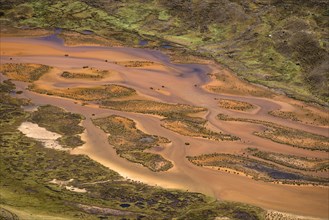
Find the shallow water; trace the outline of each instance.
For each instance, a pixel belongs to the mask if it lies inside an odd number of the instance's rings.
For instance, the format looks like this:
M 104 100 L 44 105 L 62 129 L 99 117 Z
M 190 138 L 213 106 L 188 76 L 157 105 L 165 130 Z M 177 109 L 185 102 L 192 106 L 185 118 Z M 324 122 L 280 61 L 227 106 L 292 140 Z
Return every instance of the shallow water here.
M 270 176 L 271 178 L 276 179 L 296 180 L 298 180 L 305 179 L 301 176 L 293 173 L 290 173 L 282 171 L 276 169 L 261 165 L 262 164 L 254 164 L 246 166 L 248 168 L 253 169 L 260 172 L 263 172 Z
M 139 142 L 144 143 L 153 143 L 155 140 L 151 137 L 144 137 L 140 139 Z
M 83 34 L 87 35 L 91 35 L 95 33 L 94 32 L 90 30 L 83 30 L 82 33 Z
M 210 72 L 210 68 L 206 65 L 200 64 L 180 64 L 172 63 L 169 57 L 160 51 L 156 50 L 141 48 L 119 47 L 90 46 L 84 46 L 68 47 L 64 45 L 64 40 L 58 37 L 57 31 L 53 34 L 48 36 L 43 37 L 29 38 L 20 39 L 14 38 L 1 38 L 1 42 L 25 42 L 30 41 L 31 43 L 46 44 L 58 49 L 64 50 L 67 54 L 79 52 L 86 52 L 97 51 L 104 52 L 109 51 L 118 52 L 126 54 L 129 54 L 134 57 L 139 57 L 139 59 L 144 59 L 160 63 L 181 73 L 179 76 L 183 78 L 187 78 L 197 76 L 201 80 L 202 84 L 210 81 L 210 77 L 206 74 Z M 105 56 L 104 55 L 104 60 L 113 61 Z M 71 58 L 69 55 L 67 58 Z
M 146 40 L 140 40 L 139 43 L 140 46 L 144 46 L 148 44 L 148 41 Z
M 163 48 L 167 49 L 171 49 L 174 48 L 170 45 L 168 44 L 164 44 L 160 46 Z
M 119 205 L 122 206 L 120 207 L 127 208 L 131 206 L 132 205 L 124 203 Z
M 48 36 L 42 37 L 38 37 L 34 38 L 36 39 L 48 42 L 54 42 L 54 43 L 63 45 L 64 44 L 64 40 L 58 37 L 58 36 L 62 31 L 62 29 L 60 28 L 55 28 L 54 33 L 54 34 Z

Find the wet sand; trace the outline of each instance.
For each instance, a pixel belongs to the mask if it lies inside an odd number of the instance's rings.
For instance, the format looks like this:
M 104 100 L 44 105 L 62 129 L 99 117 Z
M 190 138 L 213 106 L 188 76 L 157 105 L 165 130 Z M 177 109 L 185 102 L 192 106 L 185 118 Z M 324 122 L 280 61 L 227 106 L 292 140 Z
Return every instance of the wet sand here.
M 115 71 L 119 74 L 115 79 L 102 80 L 101 84 L 116 83 L 136 89 L 143 96 L 164 102 L 189 104 L 205 107 L 209 110 L 206 115 L 209 128 L 241 137 L 241 141 L 235 142 L 218 142 L 197 138 L 182 136 L 162 127 L 159 117 L 134 113 L 121 112 L 88 105 L 82 106 L 69 99 L 38 94 L 25 90 L 26 83 L 17 82 L 18 90 L 24 91 L 21 97 L 30 98 L 36 105 L 50 104 L 62 107 L 71 112 L 82 114 L 87 118 L 83 123 L 86 130 L 82 138 L 87 142 L 83 147 L 74 149 L 72 154 L 84 154 L 118 172 L 124 177 L 149 184 L 200 192 L 222 199 L 249 203 L 270 209 L 302 215 L 328 218 L 328 188 L 307 186 L 290 186 L 256 181 L 246 177 L 195 166 L 188 161 L 185 157 L 209 153 L 238 153 L 248 147 L 256 147 L 262 150 L 305 156 L 328 158 L 328 153 L 313 151 L 309 151 L 277 143 L 255 136 L 252 132 L 264 130 L 263 126 L 249 123 L 220 121 L 216 118 L 217 114 L 221 113 L 236 117 L 264 120 L 322 135 L 328 135 L 328 129 L 324 127 L 314 126 L 286 120 L 269 115 L 268 111 L 283 109 L 295 109 L 284 100 L 276 100 L 260 97 L 214 94 L 206 91 L 201 87 L 211 81 L 206 74 L 214 70 L 221 71 L 219 66 L 212 64 L 207 65 L 187 64 L 171 64 L 166 56 L 157 51 L 127 48 L 77 47 L 72 48 L 50 42 L 35 39 L 3 38 L 1 42 L 1 63 L 35 63 L 53 66 L 59 69 L 81 68 L 86 65 L 100 69 Z M 107 116 L 112 114 L 116 114 L 133 119 L 147 133 L 159 135 L 167 138 L 173 142 L 162 149 L 153 150 L 173 162 L 175 167 L 166 172 L 155 173 L 140 165 L 132 163 L 118 156 L 112 146 L 108 144 L 106 134 L 92 124 L 90 118 Z M 100 85 L 99 81 L 77 81 L 61 79 L 54 72 L 41 78 L 37 83 L 43 84 L 47 82 L 48 86 L 61 88 L 85 85 Z M 214 99 L 224 98 L 247 102 L 259 107 L 257 111 L 249 112 L 239 112 L 218 108 L 218 101 Z M 152 66 L 136 68 L 129 68 L 104 61 L 105 59 L 113 61 L 148 60 L 161 64 Z M 159 93 L 156 89 L 161 89 L 165 92 Z M 184 142 L 190 142 L 189 146 L 185 146 Z M 69 58 L 63 55 L 69 53 Z

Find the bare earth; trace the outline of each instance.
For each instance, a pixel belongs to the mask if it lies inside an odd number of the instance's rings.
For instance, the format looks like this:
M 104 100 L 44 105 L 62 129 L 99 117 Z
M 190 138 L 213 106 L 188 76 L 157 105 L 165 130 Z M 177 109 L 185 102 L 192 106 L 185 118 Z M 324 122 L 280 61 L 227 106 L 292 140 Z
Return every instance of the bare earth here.
M 220 142 L 180 135 L 161 126 L 161 118 L 155 116 L 104 109 L 94 105 L 82 105 L 73 100 L 65 98 L 40 94 L 26 90 L 27 83 L 17 82 L 18 89 L 23 91 L 20 97 L 28 98 L 38 105 L 50 104 L 64 108 L 68 111 L 84 115 L 86 119 L 82 124 L 86 129 L 82 139 L 87 142 L 84 146 L 72 150 L 71 154 L 84 154 L 118 172 L 125 177 L 150 184 L 170 188 L 177 188 L 205 193 L 220 199 L 243 202 L 260 206 L 268 209 L 300 215 L 328 218 L 329 192 L 328 187 L 302 186 L 295 186 L 276 184 L 253 180 L 243 175 L 235 175 L 220 171 L 196 166 L 189 162 L 185 156 L 194 156 L 211 153 L 239 153 L 248 147 L 256 147 L 261 150 L 307 157 L 328 158 L 328 152 L 311 151 L 273 142 L 267 139 L 256 136 L 252 133 L 264 130 L 264 126 L 243 122 L 235 122 L 221 121 L 216 118 L 219 113 L 226 114 L 232 117 L 247 118 L 267 121 L 321 135 L 328 136 L 328 130 L 326 126 L 285 119 L 267 113 L 276 110 L 294 111 L 297 105 L 305 104 L 293 101 L 286 97 L 275 95 L 268 91 L 240 81 L 226 70 L 215 64 L 200 65 L 194 64 L 174 64 L 168 61 L 168 57 L 157 51 L 127 48 L 79 47 L 70 47 L 40 40 L 25 38 L 1 38 L 1 64 L 8 63 L 32 63 L 48 65 L 56 68 L 34 82 L 38 85 L 51 89 L 84 86 L 92 86 L 113 83 L 126 86 L 135 89 L 140 96 L 149 99 L 164 102 L 188 104 L 207 108 L 208 112 L 204 116 L 208 121 L 208 128 L 217 132 L 221 131 L 239 137 L 242 141 L 224 141 Z M 153 149 L 154 152 L 159 153 L 165 158 L 173 162 L 174 167 L 167 172 L 153 172 L 138 164 L 132 163 L 118 156 L 112 146 L 108 144 L 106 134 L 91 122 L 92 117 L 105 117 L 113 114 L 123 116 L 134 120 L 140 129 L 149 134 L 162 136 L 169 139 L 172 143 L 160 149 Z M 79 79 L 75 80 L 59 77 L 60 72 L 78 69 L 87 66 L 115 73 L 107 75 L 100 80 Z M 246 102 L 257 107 L 252 111 L 237 111 L 218 107 L 218 99 L 226 99 Z M 232 87 L 224 87 L 218 93 L 209 87 L 222 85 L 206 74 L 222 73 L 228 75 L 228 79 L 241 90 Z M 114 62 L 149 61 L 159 64 L 132 68 Z M 322 110 L 321 115 L 327 115 Z M 191 144 L 185 146 L 186 141 Z
M 68 150 L 64 148 L 55 140 L 61 137 L 59 134 L 52 132 L 49 131 L 44 128 L 40 127 L 36 124 L 29 122 L 24 122 L 19 126 L 18 130 L 20 131 L 28 137 L 30 137 L 39 141 L 47 148 L 50 148 L 58 150 Z

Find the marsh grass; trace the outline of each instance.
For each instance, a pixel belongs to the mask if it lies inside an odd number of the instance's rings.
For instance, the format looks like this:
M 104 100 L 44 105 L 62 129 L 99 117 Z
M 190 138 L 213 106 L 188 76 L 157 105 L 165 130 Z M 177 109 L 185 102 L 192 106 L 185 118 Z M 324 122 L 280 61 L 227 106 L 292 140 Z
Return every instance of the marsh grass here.
M 104 102 L 107 100 L 132 96 L 137 94 L 135 90 L 127 87 L 113 84 L 106 85 L 91 87 L 80 87 L 76 88 L 56 89 L 41 89 L 37 87 L 39 86 L 34 85 L 30 85 L 29 88 L 32 91 L 37 92 L 43 94 L 53 95 L 77 100 L 86 101 L 100 101 Z
M 0 65 L 0 71 L 10 79 L 19 81 L 28 82 L 33 82 L 38 80 L 41 76 L 50 71 L 51 67 L 45 65 L 35 64 L 18 64 L 6 63 L 8 64 L 4 64 Z
M 66 71 L 62 72 L 61 77 L 69 79 L 76 79 L 74 78 L 81 79 L 90 79 L 97 80 L 102 79 L 107 75 L 109 75 L 109 71 L 104 70 L 100 71 L 91 69 L 91 71 L 89 72 L 72 72 Z
M 223 114 L 219 114 L 218 119 L 226 121 L 238 121 L 252 123 L 260 124 L 265 126 L 268 128 L 264 131 L 258 132 L 254 132 L 255 135 L 264 138 L 269 139 L 275 142 L 290 145 L 294 147 L 302 148 L 310 150 L 316 150 L 328 152 L 329 150 L 329 138 L 325 136 L 315 134 L 296 129 L 286 127 L 270 122 L 259 120 L 250 119 L 242 118 L 233 118 Z
M 304 123 L 309 124 L 320 126 L 328 126 L 329 124 L 328 110 L 324 109 L 322 110 L 316 107 L 304 105 L 292 104 L 295 109 L 294 111 L 284 111 L 278 110 L 270 111 L 269 114 L 274 116 L 277 117 L 287 119 L 292 121 L 296 121 Z
M 259 150 L 256 148 L 249 148 L 245 151 L 251 155 L 255 157 L 269 161 L 288 167 L 299 170 L 312 171 L 312 172 L 319 171 L 325 171 L 329 169 L 329 160 L 327 159 L 303 157 L 292 155 L 285 154 Z
M 239 140 L 238 137 L 227 134 L 219 133 L 209 130 L 206 126 L 207 121 L 204 118 L 187 116 L 194 113 L 205 112 L 207 109 L 200 107 L 193 106 L 181 104 L 172 104 L 146 100 L 130 100 L 128 101 L 103 101 L 102 103 L 103 107 L 109 108 L 111 109 L 130 112 L 140 112 L 138 113 L 157 115 L 164 117 L 162 120 L 163 123 L 162 126 L 168 129 L 183 135 L 188 136 L 204 138 L 220 141 L 226 140 L 229 141 Z
M 287 167 L 280 167 L 271 163 L 255 159 L 248 156 L 240 155 L 224 154 L 215 153 L 211 154 L 206 154 L 198 156 L 191 157 L 187 157 L 189 161 L 198 166 L 214 167 L 219 168 L 219 170 L 234 174 L 244 173 L 246 175 L 251 177 L 256 180 L 260 180 L 268 182 L 281 182 L 287 184 L 305 184 L 324 185 L 328 185 L 329 181 L 327 178 L 316 177 L 305 174 L 287 169 Z
M 233 100 L 227 99 L 220 99 L 218 103 L 221 108 L 236 110 L 241 111 L 247 111 L 251 110 L 255 108 L 255 106 L 251 104 L 246 102 Z
M 155 172 L 161 171 L 165 171 L 169 169 L 173 166 L 171 162 L 167 160 L 160 155 L 151 153 L 143 152 L 145 150 L 163 144 L 171 142 L 165 138 L 147 134 L 136 128 L 136 124 L 133 120 L 115 115 L 113 115 L 108 117 L 104 118 L 93 119 L 93 123 L 101 128 L 102 130 L 110 135 L 108 138 L 109 143 L 115 147 L 117 153 L 122 157 L 132 162 L 139 163 L 146 167 Z

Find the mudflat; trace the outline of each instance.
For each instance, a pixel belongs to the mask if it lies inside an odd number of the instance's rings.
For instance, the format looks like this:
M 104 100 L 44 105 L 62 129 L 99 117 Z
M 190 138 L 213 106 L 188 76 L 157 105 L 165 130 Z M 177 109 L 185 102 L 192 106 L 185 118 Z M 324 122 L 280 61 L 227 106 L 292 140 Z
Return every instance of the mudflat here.
M 32 84 L 47 91 L 63 89 L 93 87 L 109 84 L 114 84 L 128 87 L 137 91 L 133 99 L 173 104 L 183 104 L 207 109 L 199 116 L 207 121 L 204 127 L 214 132 L 220 132 L 238 137 L 236 141 L 220 141 L 184 135 L 162 127 L 164 115 L 153 113 L 143 114 L 143 112 L 121 111 L 104 107 L 94 102 L 89 103 L 55 95 L 41 94 L 27 89 L 28 84 L 24 82 L 15 82 L 17 88 L 23 92 L 19 97 L 27 98 L 37 105 L 49 104 L 64 108 L 65 110 L 85 116 L 82 126 L 86 129 L 82 136 L 86 144 L 70 151 L 74 154 L 84 154 L 126 177 L 138 181 L 167 188 L 176 188 L 203 193 L 214 196 L 219 199 L 249 203 L 268 209 L 323 218 L 328 218 L 329 186 L 283 184 L 252 179 L 245 176 L 203 166 L 196 166 L 185 157 L 217 153 L 222 153 L 235 155 L 242 154 L 246 148 L 256 148 L 260 150 L 297 156 L 324 159 L 328 158 L 328 151 L 313 151 L 258 136 L 254 132 L 264 132 L 267 128 L 264 124 L 241 121 L 225 121 L 218 118 L 219 113 L 230 117 L 264 121 L 322 136 L 328 138 L 328 125 L 319 123 L 304 123 L 303 119 L 293 120 L 268 113 L 273 111 L 300 112 L 300 106 L 304 106 L 325 119 L 329 116 L 327 111 L 274 93 L 268 90 L 241 81 L 226 70 L 216 64 L 172 64 L 165 55 L 158 51 L 120 47 L 70 47 L 36 38 L 1 38 L 1 64 L 14 63 L 24 63 L 41 64 L 51 66 L 52 70 L 46 73 Z M 114 114 L 131 119 L 135 122 L 137 127 L 145 133 L 164 137 L 171 141 L 168 145 L 148 150 L 162 156 L 173 163 L 173 168 L 163 172 L 153 172 L 139 164 L 133 163 L 119 156 L 107 140 L 108 135 L 92 123 L 92 118 L 103 118 Z M 110 73 L 99 80 L 87 78 L 74 80 L 60 77 L 64 71 L 75 72 L 85 66 Z M 234 100 L 229 103 L 242 102 L 253 106 L 253 110 L 247 111 L 220 107 L 219 100 Z M 230 80 L 236 87 L 226 86 L 208 75 L 230 75 Z M 121 65 L 132 61 L 135 65 Z M 215 90 L 216 85 L 223 90 Z M 253 92 L 238 92 L 241 88 L 245 91 Z M 329 177 L 325 171 L 322 175 Z

